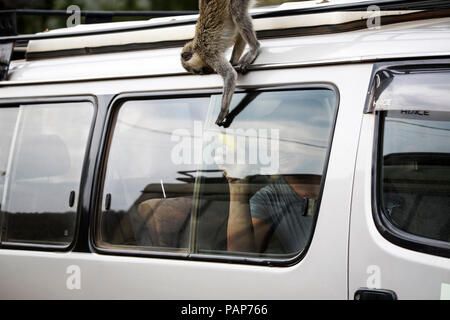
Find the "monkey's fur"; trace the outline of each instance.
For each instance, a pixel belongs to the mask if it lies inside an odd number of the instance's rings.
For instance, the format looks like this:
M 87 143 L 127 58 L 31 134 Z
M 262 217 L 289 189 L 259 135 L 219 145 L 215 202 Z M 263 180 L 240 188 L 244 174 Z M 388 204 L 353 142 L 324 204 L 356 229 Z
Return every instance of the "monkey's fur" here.
M 181 53 L 181 61 L 184 68 L 189 72 L 196 74 L 209 74 L 215 71 L 224 79 L 224 91 L 222 99 L 221 110 L 216 122 L 217 125 L 222 125 L 229 112 L 229 107 L 235 87 L 237 76 L 234 66 L 238 72 L 246 73 L 249 65 L 253 63 L 260 51 L 260 43 L 258 42 L 248 10 L 251 5 L 251 0 L 199 0 L 199 11 L 200 13 L 196 28 L 195 36 L 193 40 L 186 44 Z M 227 61 L 225 54 L 227 49 L 234 45 L 231 60 Z M 247 43 L 250 47 L 249 51 L 241 57 Z

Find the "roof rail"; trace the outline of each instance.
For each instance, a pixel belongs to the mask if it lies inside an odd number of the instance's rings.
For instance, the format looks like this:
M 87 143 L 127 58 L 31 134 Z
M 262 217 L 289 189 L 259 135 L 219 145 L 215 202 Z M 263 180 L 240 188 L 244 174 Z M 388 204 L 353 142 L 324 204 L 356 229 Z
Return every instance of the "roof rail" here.
M 317 13 L 323 13 L 337 11 L 366 11 L 369 6 L 376 5 L 383 11 L 412 10 L 437 10 L 450 9 L 450 2 L 446 2 L 439 0 L 375 0 L 371 1 L 365 1 L 353 3 L 347 3 L 332 5 L 307 8 L 301 8 L 277 10 L 272 10 L 265 12 L 259 12 L 251 14 L 253 19 L 257 19 L 281 17 Z M 90 31 L 68 32 L 67 33 L 49 34 L 44 33 L 24 35 L 10 36 L 0 37 L 0 43 L 12 42 L 20 40 L 37 40 L 74 37 L 106 34 L 111 33 L 128 32 L 137 31 L 195 24 L 198 19 L 195 18 L 179 21 L 174 21 L 155 23 L 147 25 L 130 26 Z M 192 14 L 187 12 L 173 11 L 182 15 Z M 171 13 L 171 11 L 165 12 L 160 10 L 160 13 Z M 172 14 L 168 16 L 176 16 Z M 90 13 L 85 11 L 85 14 Z
M 113 17 L 129 17 L 152 18 L 198 14 L 198 11 L 106 11 L 84 10 L 80 10 L 80 16 L 85 17 L 85 24 L 102 23 L 112 22 Z M 0 20 L 3 20 L 1 14 L 11 14 L 15 20 L 15 16 L 69 16 L 73 14 L 73 12 L 65 10 L 53 10 L 31 9 L 16 9 L 14 10 L 5 10 L 0 12 Z M 0 28 L 3 26 L 0 23 Z M 0 33 L 1 35 L 5 34 Z
M 435 11 L 439 10 L 450 9 L 450 2 L 437 0 L 374 0 L 368 1 L 356 2 L 313 7 L 307 8 L 282 9 L 270 10 L 252 13 L 252 19 L 258 19 L 282 17 L 320 13 L 339 11 L 366 11 L 369 6 L 375 5 L 379 7 L 381 11 L 406 10 L 420 10 Z M 86 31 L 58 33 L 42 33 L 27 35 L 17 35 L 0 37 L 0 81 L 5 80 L 9 69 L 9 65 L 14 47 L 15 43 L 19 41 L 26 41 L 76 37 L 128 32 L 147 30 L 179 26 L 191 25 L 196 23 L 197 18 L 190 18 L 176 21 L 159 22 L 143 25 L 129 26 Z M 24 14 L 32 14 L 40 12 L 39 10 L 24 10 L 20 12 Z M 163 12 L 159 11 L 160 16 L 165 16 L 166 13 L 170 16 L 176 16 L 171 12 Z M 174 11 L 180 15 L 192 14 L 192 12 L 180 12 Z M 123 12 L 116 14 L 124 16 L 127 14 Z M 85 15 L 89 14 L 89 11 L 84 11 Z M 14 14 L 20 13 L 15 10 Z M 95 14 L 95 11 L 90 12 Z M 107 12 L 108 14 L 113 12 Z

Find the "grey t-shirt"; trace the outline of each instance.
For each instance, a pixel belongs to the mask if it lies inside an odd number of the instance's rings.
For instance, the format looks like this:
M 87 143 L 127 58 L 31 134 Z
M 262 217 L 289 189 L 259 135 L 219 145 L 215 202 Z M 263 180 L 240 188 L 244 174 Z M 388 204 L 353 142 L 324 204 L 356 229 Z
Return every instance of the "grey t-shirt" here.
M 270 224 L 275 235 L 278 239 L 285 253 L 293 253 L 298 252 L 305 248 L 310 235 L 312 223 L 312 216 L 306 215 L 308 200 L 298 195 L 289 185 L 282 176 L 272 183 L 262 188 L 253 195 L 250 200 L 250 208 L 252 217 L 261 219 Z

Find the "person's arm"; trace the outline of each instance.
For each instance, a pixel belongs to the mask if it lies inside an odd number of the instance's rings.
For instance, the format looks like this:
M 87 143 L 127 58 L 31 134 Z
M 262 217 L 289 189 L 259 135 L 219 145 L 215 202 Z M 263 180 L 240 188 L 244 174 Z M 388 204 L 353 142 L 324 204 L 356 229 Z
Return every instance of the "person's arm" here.
M 232 179 L 228 178 L 230 193 L 230 204 L 227 235 L 228 251 L 249 252 L 261 252 L 266 246 L 271 230 L 271 224 L 260 218 L 252 217 L 249 198 L 248 179 Z
M 267 246 L 268 242 L 270 238 L 272 227 L 272 225 L 264 220 L 259 218 L 252 217 L 252 223 L 254 231 L 254 237 L 256 252 L 263 252 Z
M 253 225 L 250 210 L 248 191 L 248 179 L 232 179 L 228 179 L 230 191 L 230 202 L 227 237 L 228 251 L 249 252 L 255 252 L 256 248 L 255 242 Z

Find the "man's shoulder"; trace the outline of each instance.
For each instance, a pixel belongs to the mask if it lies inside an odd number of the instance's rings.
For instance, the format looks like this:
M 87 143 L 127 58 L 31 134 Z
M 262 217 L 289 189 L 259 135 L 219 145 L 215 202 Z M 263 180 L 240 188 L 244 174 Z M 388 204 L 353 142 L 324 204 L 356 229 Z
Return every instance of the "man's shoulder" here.
M 287 185 L 286 184 L 282 178 L 277 178 L 265 186 L 260 189 L 252 196 L 250 200 L 253 201 L 270 201 L 270 199 L 274 197 L 273 196 L 277 194 L 283 189 L 283 185 Z

